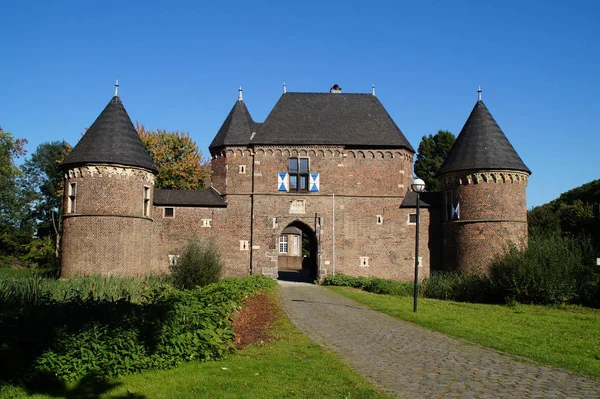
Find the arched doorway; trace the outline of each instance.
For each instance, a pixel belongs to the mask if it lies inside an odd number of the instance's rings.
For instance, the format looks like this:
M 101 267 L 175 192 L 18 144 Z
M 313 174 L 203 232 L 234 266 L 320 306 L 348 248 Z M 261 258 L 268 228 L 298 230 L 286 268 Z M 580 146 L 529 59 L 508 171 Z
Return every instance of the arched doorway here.
M 286 226 L 281 232 L 278 241 L 278 279 L 286 281 L 309 282 L 314 282 L 318 277 L 318 268 L 317 264 L 318 256 L 318 246 L 317 237 L 313 229 L 304 223 L 299 221 L 294 221 Z

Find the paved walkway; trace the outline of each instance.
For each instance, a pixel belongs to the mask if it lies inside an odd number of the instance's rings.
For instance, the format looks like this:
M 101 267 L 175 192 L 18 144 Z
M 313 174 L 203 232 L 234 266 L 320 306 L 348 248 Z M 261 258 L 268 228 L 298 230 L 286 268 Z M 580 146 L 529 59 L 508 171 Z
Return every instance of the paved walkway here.
M 560 398 L 600 398 L 600 381 L 555 368 L 541 366 L 530 362 L 520 361 L 513 357 L 407 323 L 378 312 L 370 310 L 351 300 L 331 292 L 323 287 L 306 284 L 280 282 L 280 290 L 286 311 L 296 326 L 316 342 L 339 353 L 352 367 L 376 386 L 396 393 L 399 398 L 438 398 L 442 399 L 465 398 L 516 398 L 520 399 L 533 398 L 547 399 Z

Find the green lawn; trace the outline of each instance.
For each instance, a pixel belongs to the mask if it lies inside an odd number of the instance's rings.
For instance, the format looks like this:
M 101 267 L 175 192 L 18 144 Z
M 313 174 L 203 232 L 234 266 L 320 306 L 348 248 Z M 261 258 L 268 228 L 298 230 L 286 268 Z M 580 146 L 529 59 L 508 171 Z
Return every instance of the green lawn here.
M 413 298 L 372 294 L 349 288 L 339 287 L 326 287 L 329 289 L 386 314 L 453 336 L 462 338 L 501 351 L 535 360 L 541 363 L 567 369 L 594 377 L 600 378 L 600 310 L 581 307 L 548 308 L 543 306 L 525 305 L 506 306 L 466 303 L 419 298 L 418 312 L 413 314 Z
M 124 398 L 134 399 L 225 398 L 343 398 L 354 399 L 359 398 L 388 399 L 392 397 L 377 391 L 368 383 L 342 363 L 334 354 L 324 351 L 296 329 L 285 315 L 274 329 L 277 341 L 261 345 L 255 345 L 242 350 L 222 361 L 200 363 L 196 362 L 186 363 L 175 369 L 160 371 L 153 371 L 96 384 L 90 382 L 72 386 L 66 391 L 51 395 L 34 394 L 28 395 L 23 392 L 0 392 L 0 397 L 61 398 L 111 399 Z

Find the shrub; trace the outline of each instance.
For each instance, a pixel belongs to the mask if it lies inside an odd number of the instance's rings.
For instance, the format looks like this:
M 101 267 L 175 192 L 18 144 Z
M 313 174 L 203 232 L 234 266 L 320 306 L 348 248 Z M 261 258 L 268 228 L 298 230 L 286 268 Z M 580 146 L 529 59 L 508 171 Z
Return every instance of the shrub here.
M 332 276 L 328 276 L 323 280 L 322 285 L 339 286 L 345 286 L 359 289 L 376 294 L 380 294 L 402 296 L 409 296 L 413 294 L 413 283 L 407 282 L 400 282 L 393 280 L 389 280 L 377 278 L 357 277 L 340 274 L 337 274 Z
M 423 296 L 436 299 L 460 301 L 465 302 L 472 302 L 493 303 L 498 301 L 498 296 L 488 277 L 484 275 L 469 273 L 461 273 L 453 271 L 445 272 L 438 271 L 431 273 L 430 277 L 423 282 Z
M 598 281 L 598 276 L 591 265 L 593 256 L 591 244 L 587 239 L 564 236 L 556 232 L 531 235 L 527 249 L 522 249 L 514 245 L 509 246 L 502 256 L 496 257 L 491 266 L 491 282 L 505 301 L 515 300 L 524 303 L 549 304 L 558 304 L 568 302 L 589 302 Z
M 174 285 L 180 289 L 191 289 L 197 286 L 204 286 L 219 281 L 222 271 L 223 266 L 219 251 L 213 241 L 202 244 L 196 241 L 190 241 L 183 250 L 177 261 L 172 264 L 170 268 L 173 278 Z
M 126 297 L 115 299 L 106 297 L 96 298 L 83 291 L 81 296 L 71 296 L 64 300 L 36 294 L 28 297 L 34 299 L 32 304 L 20 302 L 18 313 L 13 306 L 0 303 L 0 381 L 51 377 L 64 381 L 74 381 L 90 374 L 113 377 L 148 369 L 169 368 L 188 360 L 211 360 L 220 358 L 232 349 L 233 334 L 230 317 L 232 312 L 243 304 L 244 299 L 260 291 L 274 288 L 277 283 L 263 275 L 238 279 L 226 279 L 220 282 L 186 291 L 180 291 L 159 286 L 139 304 Z

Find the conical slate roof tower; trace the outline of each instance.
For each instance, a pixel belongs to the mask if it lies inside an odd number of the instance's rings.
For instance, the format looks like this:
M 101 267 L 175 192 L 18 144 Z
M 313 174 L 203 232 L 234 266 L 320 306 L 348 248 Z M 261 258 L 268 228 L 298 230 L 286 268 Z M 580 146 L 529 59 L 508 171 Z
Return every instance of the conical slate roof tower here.
M 442 182 L 444 202 L 444 264 L 446 268 L 470 272 L 487 273 L 492 259 L 510 242 L 520 245 L 525 243 L 527 236 L 526 188 L 530 171 L 519 156 L 481 99 L 481 91 L 479 91 L 479 98 L 438 174 Z

